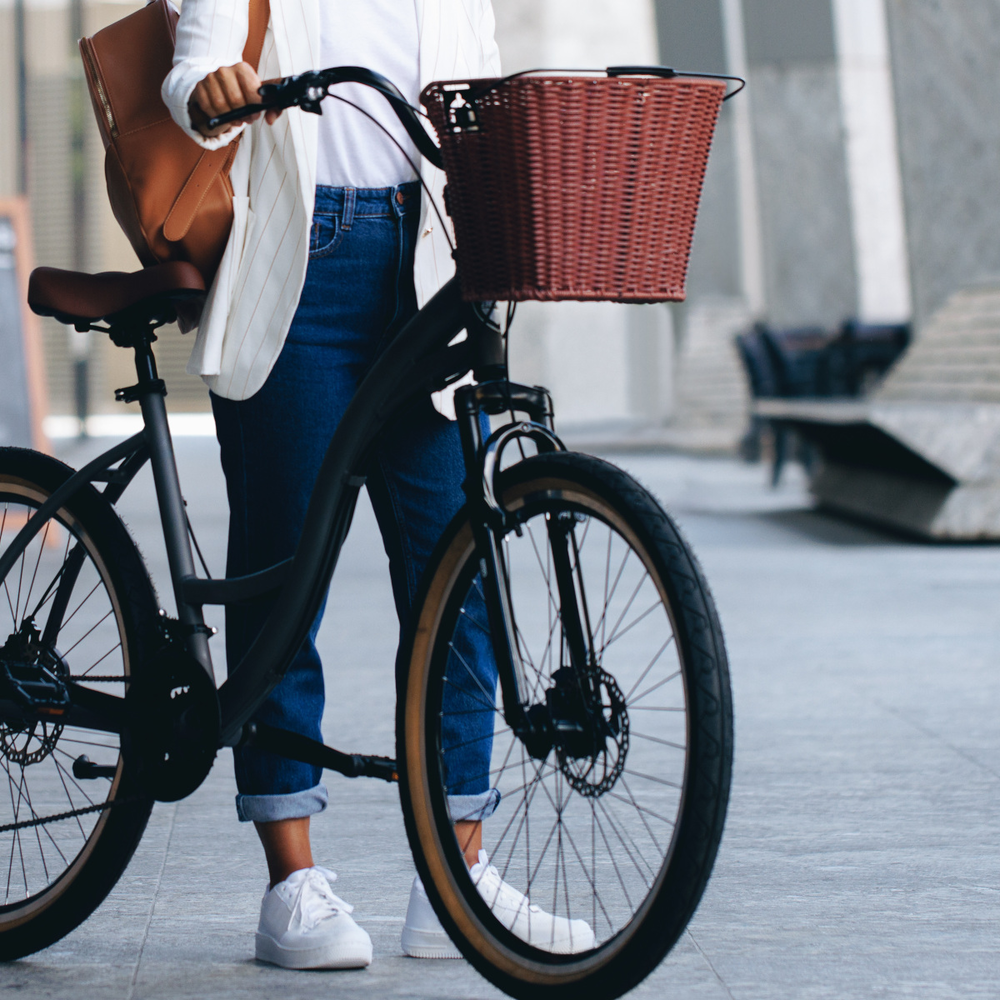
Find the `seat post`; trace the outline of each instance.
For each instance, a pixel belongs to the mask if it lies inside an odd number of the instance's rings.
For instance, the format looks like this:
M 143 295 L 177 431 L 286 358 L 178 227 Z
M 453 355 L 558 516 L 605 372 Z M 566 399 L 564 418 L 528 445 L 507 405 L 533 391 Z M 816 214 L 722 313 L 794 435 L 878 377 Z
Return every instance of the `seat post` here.
M 161 519 L 179 621 L 185 627 L 187 648 L 215 682 L 208 642 L 209 629 L 205 625 L 201 607 L 188 604 L 183 598 L 182 580 L 195 576 L 195 567 L 165 404 L 166 387 L 158 375 L 151 344 L 156 339 L 152 326 L 129 331 L 129 346 L 134 347 L 137 385 L 116 391 L 116 398 L 127 401 L 137 400 L 141 408 Z

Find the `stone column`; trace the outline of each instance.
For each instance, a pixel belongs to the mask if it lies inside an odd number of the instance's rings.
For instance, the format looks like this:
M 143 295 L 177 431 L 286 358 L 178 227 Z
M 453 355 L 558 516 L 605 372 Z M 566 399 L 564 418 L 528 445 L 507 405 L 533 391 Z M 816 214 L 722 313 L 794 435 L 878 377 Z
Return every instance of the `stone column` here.
M 995 0 L 963 0 L 947 3 L 936 0 L 885 0 L 890 47 L 915 321 L 918 328 L 958 289 L 1000 274 L 1000 119 L 995 76 L 1000 60 L 1000 4 Z
M 889 60 L 884 0 L 834 0 L 833 7 L 841 107 L 844 122 L 847 172 L 849 183 L 857 292 L 857 317 L 866 322 L 908 322 L 912 312 L 900 173 L 895 108 Z
M 766 316 L 775 326 L 834 325 L 857 312 L 857 301 L 850 192 L 844 144 L 844 121 L 841 110 L 840 82 L 831 0 L 743 0 L 757 183 L 760 205 Z
M 686 303 L 673 309 L 678 340 L 672 421 L 660 437 L 673 446 L 698 450 L 733 450 L 745 430 L 748 396 L 733 339 L 762 308 L 763 282 L 750 109 L 752 94 L 746 91 L 723 107 L 709 160 L 688 275 Z M 746 75 L 741 0 L 717 0 L 696 4 L 683 0 L 656 0 L 661 61 L 674 69 Z

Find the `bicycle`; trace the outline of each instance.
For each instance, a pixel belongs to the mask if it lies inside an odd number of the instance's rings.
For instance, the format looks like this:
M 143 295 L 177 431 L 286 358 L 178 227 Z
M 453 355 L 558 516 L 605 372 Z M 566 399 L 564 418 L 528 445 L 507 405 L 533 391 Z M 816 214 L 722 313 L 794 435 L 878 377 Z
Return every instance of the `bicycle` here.
M 259 573 L 229 580 L 198 576 L 153 350 L 155 331 L 205 296 L 203 278 L 189 263 L 167 263 L 133 274 L 89 275 L 40 268 L 31 276 L 31 308 L 81 329 L 98 330 L 134 353 L 137 381 L 115 397 L 140 404 L 145 429 L 76 471 L 51 457 L 18 448 L 0 448 L 0 615 L 0 761 L 9 781 L 10 814 L 0 826 L 7 892 L 0 910 L 0 959 L 11 960 L 52 944 L 87 918 L 125 871 L 156 801 L 177 801 L 200 787 L 219 748 L 246 742 L 347 775 L 397 781 L 413 858 L 437 914 L 464 956 L 490 981 L 516 997 L 619 996 L 642 980 L 671 949 L 695 910 L 714 864 L 726 813 L 732 754 L 732 713 L 725 645 L 703 572 L 669 516 L 643 487 L 608 462 L 568 451 L 556 434 L 549 392 L 508 380 L 505 336 L 488 302 L 464 301 L 457 276 L 442 288 L 379 357 L 358 390 L 328 448 L 295 557 Z M 471 373 L 475 381 L 455 392 L 469 499 L 442 537 L 426 572 L 398 663 L 397 760 L 343 752 L 253 720 L 255 711 L 288 667 L 318 609 L 349 527 L 373 441 L 412 402 Z M 587 919 L 596 938 L 583 952 L 528 944 L 492 910 L 473 883 L 448 810 L 448 761 L 464 714 L 489 717 L 485 770 L 501 797 L 497 818 L 483 824 L 485 846 L 504 879 L 556 914 Z M 152 469 L 178 615 L 162 613 L 141 556 L 114 506 L 147 460 Z M 278 601 L 254 645 L 221 686 L 215 682 L 202 607 L 249 601 L 269 593 Z M 440 165 L 441 154 L 391 83 L 367 71 L 345 68 L 286 79 L 261 91 L 268 106 L 318 105 L 334 82 L 363 81 L 385 93 L 424 156 Z M 496 674 L 492 689 L 468 660 L 470 636 L 478 636 Z

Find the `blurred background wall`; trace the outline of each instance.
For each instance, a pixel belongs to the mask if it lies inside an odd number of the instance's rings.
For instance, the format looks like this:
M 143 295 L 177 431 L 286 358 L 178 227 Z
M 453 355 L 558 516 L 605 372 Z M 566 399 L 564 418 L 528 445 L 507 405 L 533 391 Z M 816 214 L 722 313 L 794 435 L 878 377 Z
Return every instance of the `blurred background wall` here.
M 1000 3 L 988 0 L 615 0 L 494 0 L 505 69 L 649 63 L 746 75 L 749 89 L 725 106 L 711 158 L 691 262 L 688 302 L 670 307 L 559 304 L 522 306 L 513 353 L 515 376 L 553 387 L 561 422 L 654 432 L 667 443 L 702 449 L 733 447 L 745 424 L 747 394 L 731 337 L 757 318 L 779 325 L 835 326 L 847 318 L 923 321 L 954 289 L 1000 271 L 998 150 L 1000 131 L 990 72 L 1000 59 Z M 0 196 L 26 191 L 31 201 L 37 262 L 93 270 L 134 268 L 136 263 L 107 208 L 100 141 L 82 79 L 75 41 L 136 7 L 111 0 L 0 0 Z M 79 359 L 88 358 L 88 404 L 92 412 L 118 410 L 110 390 L 129 381 L 127 357 L 98 336 L 89 341 L 49 321 L 43 326 L 51 413 L 73 413 Z M 182 373 L 191 341 L 168 329 L 158 351 L 175 412 L 208 408 L 201 382 Z
M 84 81 L 76 41 L 82 34 L 90 34 L 140 6 L 130 0 L 0 0 L 0 197 L 22 193 L 28 196 L 33 225 L 36 264 L 93 271 L 138 269 L 138 261 L 111 214 L 104 181 L 103 148 Z M 99 334 L 79 334 L 51 319 L 42 322 L 50 414 L 73 414 L 82 388 L 90 413 L 121 412 L 137 408 L 113 402 L 113 388 L 135 381 L 130 356 Z M 158 362 L 169 387 L 168 405 L 173 412 L 208 410 L 208 398 L 201 381 L 183 372 L 192 341 L 171 328 L 162 331 L 157 349 Z M 80 372 L 86 371 L 86 388 L 75 384 Z

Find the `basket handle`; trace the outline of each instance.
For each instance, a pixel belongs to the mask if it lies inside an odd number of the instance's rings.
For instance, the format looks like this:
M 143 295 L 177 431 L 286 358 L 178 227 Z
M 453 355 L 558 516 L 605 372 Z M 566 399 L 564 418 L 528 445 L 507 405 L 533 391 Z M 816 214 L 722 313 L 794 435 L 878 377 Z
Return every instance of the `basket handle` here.
M 726 94 L 722 101 L 727 101 L 743 90 L 746 86 L 746 79 L 737 76 L 689 71 L 677 71 L 670 67 L 652 65 L 648 66 L 638 65 L 609 66 L 606 71 L 609 78 L 624 76 L 654 76 L 669 79 L 677 77 L 694 77 L 730 81 L 740 84 L 737 88 Z

